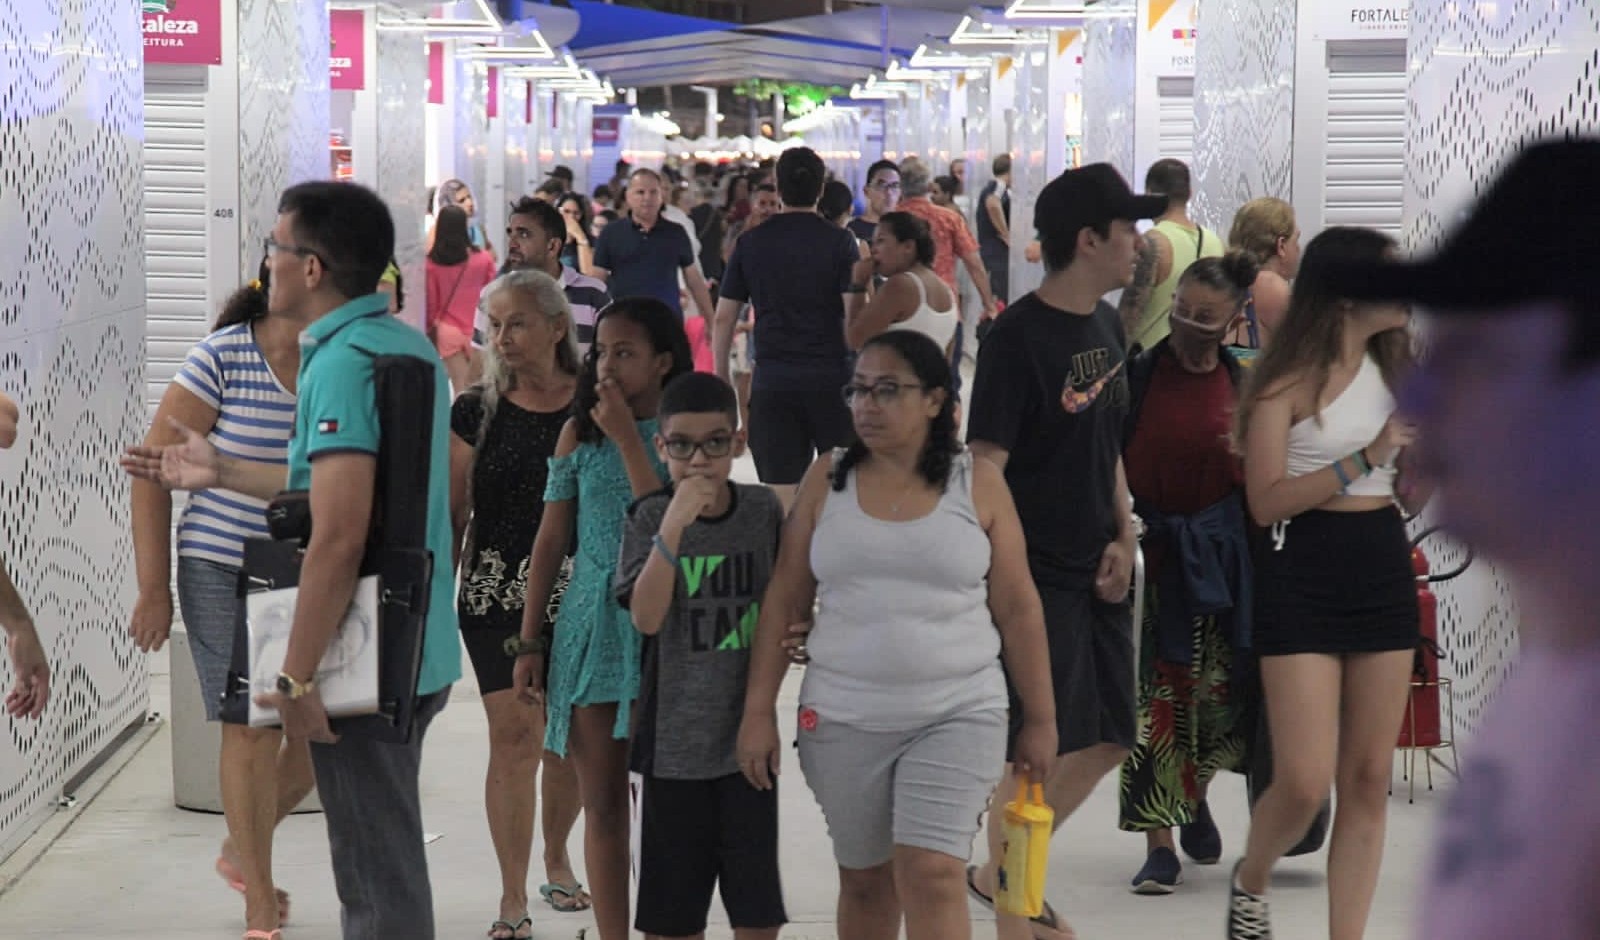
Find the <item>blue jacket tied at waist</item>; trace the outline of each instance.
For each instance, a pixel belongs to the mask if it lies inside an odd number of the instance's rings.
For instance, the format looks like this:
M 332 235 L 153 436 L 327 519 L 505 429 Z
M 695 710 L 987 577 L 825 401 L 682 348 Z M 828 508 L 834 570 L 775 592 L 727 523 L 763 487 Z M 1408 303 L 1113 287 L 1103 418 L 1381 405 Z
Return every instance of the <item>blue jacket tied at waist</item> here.
M 1164 514 L 1140 503 L 1134 508 L 1147 527 L 1147 535 L 1161 535 L 1168 546 L 1156 585 L 1159 595 L 1157 606 L 1157 654 L 1162 660 L 1174 663 L 1192 663 L 1194 650 L 1193 621 L 1197 617 L 1217 616 L 1235 650 L 1250 648 L 1253 577 L 1243 500 L 1236 493 L 1198 512 L 1188 515 Z

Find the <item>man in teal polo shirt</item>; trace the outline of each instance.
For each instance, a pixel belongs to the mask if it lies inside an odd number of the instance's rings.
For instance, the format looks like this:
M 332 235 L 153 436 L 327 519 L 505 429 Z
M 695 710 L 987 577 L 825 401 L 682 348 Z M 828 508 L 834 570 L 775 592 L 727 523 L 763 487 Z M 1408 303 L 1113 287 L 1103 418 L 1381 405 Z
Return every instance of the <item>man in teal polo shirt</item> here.
M 444 369 L 436 367 L 426 537 L 435 562 L 419 683 L 416 727 L 408 745 L 384 744 L 363 736 L 334 737 L 311 679 L 351 600 L 366 545 L 374 500 L 380 435 L 374 378 L 374 355 L 411 355 L 438 364 L 438 355 L 423 335 L 387 314 L 387 297 L 376 290 L 394 247 L 394 227 L 387 206 L 371 190 L 345 183 L 313 182 L 289 188 L 280 200 L 279 217 L 268 244 L 272 308 L 282 306 L 307 312 L 311 324 L 303 334 L 295 428 L 289 456 L 289 488 L 310 491 L 312 530 L 303 564 L 295 619 L 277 692 L 271 695 L 290 737 L 310 737 L 319 791 L 324 806 L 346 940 L 434 936 L 433 916 L 417 786 L 424 733 L 460 673 L 460 649 L 453 602 L 448 446 L 450 395 Z
M 419 331 L 388 315 L 388 297 L 376 291 L 394 248 L 394 227 L 387 206 L 372 191 L 349 183 L 309 182 L 288 189 L 280 200 L 278 220 L 267 240 L 270 315 L 295 315 L 304 321 L 294 434 L 290 448 L 288 489 L 309 491 L 312 529 L 302 566 L 294 623 L 277 689 L 258 696 L 258 702 L 278 708 L 287 737 L 309 740 L 328 832 L 345 940 L 401 937 L 432 940 L 434 924 L 417 783 L 424 733 L 460 674 L 460 650 L 453 595 L 448 448 L 450 395 L 447 377 L 433 347 Z M 434 565 L 413 734 L 408 744 L 386 744 L 362 735 L 333 735 L 313 676 L 353 597 L 374 506 L 380 435 L 374 376 L 374 355 L 412 355 L 436 364 L 426 534 Z M 268 500 L 286 487 L 281 467 L 222 457 L 197 432 L 185 429 L 185 442 L 160 452 L 137 453 L 168 486 L 185 489 L 222 487 Z

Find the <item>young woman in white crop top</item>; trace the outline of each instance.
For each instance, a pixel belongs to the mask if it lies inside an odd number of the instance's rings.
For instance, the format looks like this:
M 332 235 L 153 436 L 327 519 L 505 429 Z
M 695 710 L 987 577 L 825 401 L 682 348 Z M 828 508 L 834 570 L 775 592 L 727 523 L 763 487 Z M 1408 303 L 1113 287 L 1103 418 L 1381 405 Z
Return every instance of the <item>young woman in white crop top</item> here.
M 774 707 L 788 661 L 781 643 L 790 624 L 810 618 L 814 597 L 820 602 L 798 714 L 800 767 L 825 816 L 840 871 L 840 926 L 904 922 L 907 940 L 970 938 L 964 869 L 980 819 L 1006 759 L 1008 695 L 1001 657 L 1020 697 L 1023 727 L 1015 749 L 1018 772 L 1042 782 L 1057 754 L 1057 737 L 1041 600 L 1028 572 L 1021 523 L 1000 469 L 962 448 L 956 435 L 951 375 L 944 355 L 932 340 L 910 331 L 890 331 L 867 342 L 845 391 L 860 442 L 816 461 L 802 482 L 761 609 L 738 748 L 741 770 L 753 786 L 769 788 L 781 753 Z
M 1396 499 L 1396 463 L 1415 431 L 1394 417 L 1393 386 L 1412 361 L 1408 309 L 1402 305 L 1354 303 L 1325 273 L 1338 264 L 1381 259 L 1395 249 L 1389 237 L 1366 229 L 1332 228 L 1307 245 L 1286 318 L 1258 361 L 1240 402 L 1237 435 L 1245 460 L 1247 500 L 1256 523 L 1272 528 L 1273 537 L 1257 562 L 1253 647 L 1259 656 L 1273 749 L 1273 782 L 1255 807 L 1250 837 L 1230 890 L 1229 938 L 1271 938 L 1266 895 L 1272 865 L 1303 837 L 1332 785 L 1339 793 L 1329 856 L 1330 940 L 1358 940 L 1363 935 L 1381 862 L 1388 781 L 1395 737 L 1403 712 L 1419 625 L 1409 542 Z
M 912 330 L 927 336 L 942 349 L 947 349 L 960 322 L 959 300 L 931 269 L 935 254 L 935 246 L 927 223 L 915 216 L 905 212 L 889 212 L 881 217 L 871 244 L 871 256 L 858 264 L 854 277 L 854 283 L 864 283 L 875 274 L 887 279 L 868 302 L 846 321 L 846 339 L 851 348 L 860 349 L 870 339 L 888 330 Z

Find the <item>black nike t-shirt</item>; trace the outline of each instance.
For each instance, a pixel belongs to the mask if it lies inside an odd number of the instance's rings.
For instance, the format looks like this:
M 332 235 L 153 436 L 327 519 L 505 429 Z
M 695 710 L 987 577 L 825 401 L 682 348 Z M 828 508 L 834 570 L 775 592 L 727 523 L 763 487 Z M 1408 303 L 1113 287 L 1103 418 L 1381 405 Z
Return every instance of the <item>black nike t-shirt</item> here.
M 1088 316 L 1055 308 L 1031 293 L 1006 307 L 980 346 L 970 408 L 968 441 L 987 441 L 1009 452 L 1005 475 L 1019 511 L 1034 577 L 1040 584 L 1065 588 L 1090 588 L 1105 548 L 1116 537 L 1115 476 L 1129 400 L 1123 329 L 1116 309 L 1102 300 Z

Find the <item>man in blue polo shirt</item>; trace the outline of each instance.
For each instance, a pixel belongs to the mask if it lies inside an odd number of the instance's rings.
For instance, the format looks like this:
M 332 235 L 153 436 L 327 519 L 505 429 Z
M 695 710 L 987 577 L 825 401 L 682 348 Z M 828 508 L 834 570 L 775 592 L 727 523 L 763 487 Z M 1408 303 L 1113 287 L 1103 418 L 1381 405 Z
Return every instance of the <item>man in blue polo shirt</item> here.
M 630 216 L 605 227 L 596 243 L 594 263 L 600 280 L 605 281 L 611 297 L 647 296 L 659 299 L 682 315 L 679 293 L 679 276 L 681 272 L 690 297 L 702 314 L 709 316 L 712 309 L 708 287 L 696 263 L 696 252 L 687 232 L 682 226 L 662 217 L 664 198 L 660 176 L 651 169 L 638 169 L 629 177 L 626 198 Z
M 269 314 L 295 312 L 310 324 L 303 333 L 294 433 L 289 452 L 288 489 L 309 491 L 312 531 L 303 561 L 293 627 L 277 689 L 257 696 L 257 702 L 277 708 L 287 737 L 309 740 L 331 848 L 345 940 L 403 937 L 432 940 L 434 919 L 421 822 L 418 782 L 424 733 L 460 674 L 460 649 L 454 604 L 449 488 L 449 385 L 437 353 L 421 333 L 387 314 L 388 298 L 376 290 L 395 244 L 390 211 L 376 194 L 356 184 L 310 181 L 283 193 L 276 225 L 265 243 L 270 267 Z M 365 736 L 333 734 L 313 676 L 353 597 L 374 508 L 380 437 L 374 370 L 375 355 L 410 355 L 435 364 L 426 537 L 434 562 L 414 728 L 409 744 L 386 744 Z M 185 442 L 153 455 L 165 483 L 178 489 L 224 488 L 270 500 L 286 485 L 279 466 L 223 457 L 200 434 L 184 428 Z

